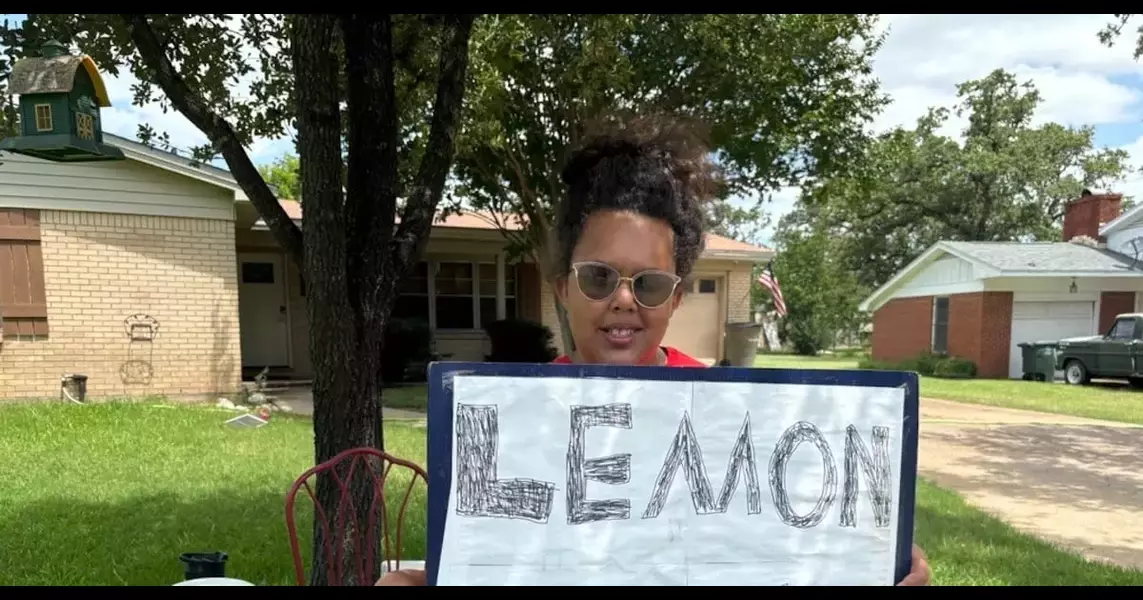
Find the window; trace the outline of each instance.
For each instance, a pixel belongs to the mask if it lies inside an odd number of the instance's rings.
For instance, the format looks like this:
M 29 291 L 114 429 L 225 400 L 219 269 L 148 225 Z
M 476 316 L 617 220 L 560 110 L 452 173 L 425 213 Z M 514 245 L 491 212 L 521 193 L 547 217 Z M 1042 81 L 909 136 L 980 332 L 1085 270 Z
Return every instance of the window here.
M 91 115 L 80 113 L 76 113 L 77 127 L 77 136 L 81 139 L 90 140 L 94 140 L 94 119 Z
M 403 319 L 422 319 L 429 322 L 429 311 L 433 310 L 436 330 L 470 330 L 479 329 L 496 320 L 496 265 L 468 262 L 446 262 L 437 263 L 435 277 L 430 281 L 430 262 L 420 262 L 398 283 L 398 294 L 390 318 Z M 505 265 L 505 298 L 506 318 L 513 318 L 516 314 L 517 278 L 515 265 Z M 475 305 L 473 293 L 479 289 L 479 296 Z M 430 303 L 430 289 L 433 297 Z
M 429 322 L 428 267 L 428 262 L 418 262 L 398 284 L 397 296 L 391 314 L 391 318 L 402 319 L 418 319 Z
M 717 281 L 714 279 L 700 279 L 697 286 L 699 294 L 712 294 L 716 293 L 717 287 Z
M 938 297 L 934 299 L 933 316 L 932 345 L 932 352 L 942 354 L 948 352 L 949 297 Z
M 275 281 L 274 264 L 269 262 L 243 262 L 241 272 L 242 284 L 273 284 Z
M 496 303 L 496 264 L 480 264 L 480 323 L 482 327 L 497 320 Z M 516 265 L 505 265 L 505 318 L 510 319 L 516 317 Z
M 476 328 L 473 306 L 473 263 L 441 262 L 435 278 L 435 307 L 436 325 L 437 329 L 472 329 Z
M 3 336 L 13 338 L 31 338 L 48 335 L 47 307 L 44 280 L 44 269 L 40 241 L 39 211 L 20 209 L 0 209 L 0 287 L 0 299 L 5 300 L 0 306 L 0 315 L 3 319 Z
M 38 104 L 34 106 L 36 130 L 41 132 L 52 131 L 54 126 L 51 105 L 45 104 Z
M 1134 340 L 1135 319 L 1126 318 L 1124 319 L 1118 319 L 1112 327 L 1108 337 L 1115 340 L 1126 341 Z

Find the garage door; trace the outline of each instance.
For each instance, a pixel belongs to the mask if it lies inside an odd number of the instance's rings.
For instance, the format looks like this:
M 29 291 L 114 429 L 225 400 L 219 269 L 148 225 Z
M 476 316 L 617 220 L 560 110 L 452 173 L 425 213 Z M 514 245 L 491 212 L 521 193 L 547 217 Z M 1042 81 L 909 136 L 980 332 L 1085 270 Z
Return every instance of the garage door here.
M 672 346 L 698 359 L 712 364 L 717 361 L 721 344 L 720 324 L 721 320 L 721 299 L 723 292 L 723 278 L 698 278 L 693 283 L 692 292 L 685 295 L 679 308 L 673 316 L 664 340 L 665 345 Z
M 1045 340 L 1056 340 L 1062 338 L 1095 335 L 1094 302 L 1014 302 L 1011 335 L 1010 378 L 1020 378 L 1022 374 L 1022 349 L 1017 345 L 1022 342 Z

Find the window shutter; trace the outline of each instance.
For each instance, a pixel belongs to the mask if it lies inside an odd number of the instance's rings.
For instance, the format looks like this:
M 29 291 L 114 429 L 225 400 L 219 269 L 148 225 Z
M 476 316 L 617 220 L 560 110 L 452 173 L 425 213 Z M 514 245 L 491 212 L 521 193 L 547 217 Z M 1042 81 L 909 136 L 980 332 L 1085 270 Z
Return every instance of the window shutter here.
M 0 315 L 3 319 L 4 335 L 41 336 L 48 334 L 48 329 L 43 260 L 40 239 L 39 210 L 0 208 Z

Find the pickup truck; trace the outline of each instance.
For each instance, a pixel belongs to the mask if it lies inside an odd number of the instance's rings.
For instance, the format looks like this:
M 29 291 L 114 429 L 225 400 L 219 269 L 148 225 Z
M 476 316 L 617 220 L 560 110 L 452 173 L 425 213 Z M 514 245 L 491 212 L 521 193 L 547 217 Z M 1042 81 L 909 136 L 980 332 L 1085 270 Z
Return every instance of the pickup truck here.
M 1114 323 L 1106 334 L 1086 337 L 1077 337 L 1058 340 L 1056 356 L 1056 368 L 1063 371 L 1065 381 L 1072 385 L 1085 385 L 1095 378 L 1128 380 L 1133 387 L 1143 387 L 1143 314 L 1135 313 L 1118 314 Z

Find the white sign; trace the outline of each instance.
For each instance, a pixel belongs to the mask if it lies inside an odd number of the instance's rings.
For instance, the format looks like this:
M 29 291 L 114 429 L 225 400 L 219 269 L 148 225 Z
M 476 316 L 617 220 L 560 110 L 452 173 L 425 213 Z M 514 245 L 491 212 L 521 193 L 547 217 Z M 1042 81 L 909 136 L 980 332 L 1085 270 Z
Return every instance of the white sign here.
M 454 380 L 453 475 L 436 585 L 893 585 L 897 546 L 904 389 L 843 386 L 534 377 L 458 376 Z

